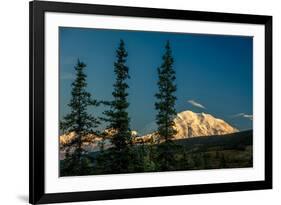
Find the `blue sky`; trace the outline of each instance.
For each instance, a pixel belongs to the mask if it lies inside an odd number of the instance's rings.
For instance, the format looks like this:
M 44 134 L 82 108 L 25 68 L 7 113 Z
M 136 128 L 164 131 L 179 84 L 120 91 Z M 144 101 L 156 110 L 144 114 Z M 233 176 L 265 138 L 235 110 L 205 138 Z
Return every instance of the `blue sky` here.
M 114 80 L 113 63 L 115 59 L 115 51 L 118 46 L 120 39 L 124 40 L 128 54 L 127 63 L 131 77 L 128 81 L 129 87 L 129 98 L 130 106 L 128 110 L 131 120 L 131 128 L 143 134 L 145 128 L 154 121 L 156 113 L 154 109 L 155 95 L 157 88 L 157 68 L 161 63 L 165 43 L 168 39 L 171 45 L 174 61 L 174 68 L 176 72 L 177 96 L 176 108 L 177 112 L 188 110 L 209 113 L 226 121 L 240 130 L 252 129 L 253 87 L 252 71 L 253 45 L 252 37 L 212 35 L 135 31 L 110 30 L 62 27 L 59 31 L 60 79 L 60 120 L 69 110 L 66 104 L 70 101 L 71 83 L 74 78 L 74 66 L 78 58 L 87 64 L 86 71 L 88 83 L 87 89 L 94 98 L 102 100 L 111 100 Z M 105 107 L 90 110 L 94 115 L 101 116 Z

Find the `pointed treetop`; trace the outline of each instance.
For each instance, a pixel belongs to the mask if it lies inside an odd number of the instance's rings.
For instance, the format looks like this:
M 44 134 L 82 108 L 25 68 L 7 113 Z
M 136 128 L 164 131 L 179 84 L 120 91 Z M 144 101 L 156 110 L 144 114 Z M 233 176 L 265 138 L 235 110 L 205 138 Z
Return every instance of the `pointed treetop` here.
M 125 44 L 123 39 L 120 39 L 120 45 L 124 46 Z
M 77 64 L 76 67 L 86 67 L 86 64 L 84 62 L 80 61 L 79 57 L 77 60 Z
M 166 42 L 165 48 L 168 50 L 170 50 L 170 41 L 168 39 Z

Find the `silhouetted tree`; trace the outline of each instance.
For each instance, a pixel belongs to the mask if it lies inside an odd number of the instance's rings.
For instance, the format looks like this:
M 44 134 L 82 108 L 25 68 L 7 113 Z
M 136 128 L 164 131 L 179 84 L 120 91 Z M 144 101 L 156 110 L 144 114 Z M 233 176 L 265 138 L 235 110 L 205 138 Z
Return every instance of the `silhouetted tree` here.
M 60 123 L 60 128 L 63 130 L 64 134 L 69 134 L 73 132 L 74 136 L 69 143 L 65 145 L 66 154 L 64 162 L 65 161 L 62 172 L 66 175 L 79 175 L 88 174 L 89 170 L 90 162 L 85 155 L 86 153 L 82 146 L 84 142 L 91 142 L 92 138 L 89 138 L 89 134 L 96 134 L 95 128 L 98 126 L 99 122 L 97 118 L 87 112 L 87 108 L 90 106 L 98 106 L 98 102 L 92 98 L 90 93 L 86 91 L 87 84 L 86 79 L 87 77 L 84 71 L 86 65 L 78 59 L 77 63 L 75 67 L 76 76 L 74 81 L 71 86 L 72 87 L 71 94 L 71 99 L 68 105 L 70 109 L 70 113 L 66 115 Z
M 116 172 L 121 172 L 128 171 L 130 160 L 130 153 L 129 149 L 132 142 L 131 136 L 130 123 L 130 119 L 128 115 L 127 108 L 129 107 L 129 103 L 127 99 L 128 95 L 127 90 L 129 87 L 126 81 L 129 79 L 129 69 L 126 64 L 126 58 L 128 55 L 126 50 L 124 41 L 120 39 L 120 43 L 118 48 L 116 51 L 116 57 L 117 59 L 114 63 L 114 72 L 116 77 L 114 85 L 114 91 L 112 92 L 113 100 L 110 102 L 106 102 L 105 104 L 110 106 L 110 109 L 104 112 L 105 118 L 102 119 L 109 123 L 108 129 L 112 131 L 113 135 L 111 138 L 114 148 L 111 149 L 113 158 L 111 162 L 112 169 Z
M 174 61 L 172 55 L 172 53 L 169 41 L 167 41 L 165 47 L 165 52 L 162 58 L 163 62 L 157 70 L 158 74 L 158 83 L 157 81 L 158 88 L 158 92 L 154 95 L 157 99 L 155 105 L 155 109 L 158 111 L 156 117 L 156 122 L 158 126 L 157 133 L 158 137 L 165 142 L 158 146 L 159 158 L 160 169 L 165 170 L 169 170 L 174 162 L 173 146 L 172 139 L 177 132 L 174 127 L 174 117 L 176 116 L 175 103 L 177 99 L 175 95 L 176 90 L 176 86 L 174 82 L 176 78 L 175 74 L 175 70 L 173 69 L 173 65 Z

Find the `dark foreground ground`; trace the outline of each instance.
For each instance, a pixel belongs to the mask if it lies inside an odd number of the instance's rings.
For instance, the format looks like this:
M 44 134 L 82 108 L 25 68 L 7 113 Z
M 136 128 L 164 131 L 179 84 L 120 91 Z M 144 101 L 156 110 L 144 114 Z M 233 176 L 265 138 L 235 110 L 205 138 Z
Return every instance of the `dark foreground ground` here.
M 230 168 L 234 168 L 253 167 L 253 153 L 252 149 L 253 141 L 252 129 L 251 131 L 247 131 L 236 133 L 220 136 L 198 137 L 189 139 L 179 140 L 176 143 L 180 144 L 186 151 L 185 153 L 187 157 L 190 169 L 209 169 Z
M 170 171 L 185 170 L 221 169 L 222 168 L 244 168 L 253 166 L 253 153 L 252 149 L 253 139 L 253 132 L 253 130 L 224 135 L 198 137 L 173 141 L 174 147 L 172 151 L 173 157 L 172 164 L 173 164 L 169 170 L 161 170 L 158 164 L 159 156 L 158 149 L 160 145 L 149 145 L 145 144 L 141 145 L 136 145 L 133 147 L 133 151 L 139 158 L 131 163 L 133 167 L 135 163 L 137 166 L 131 170 L 124 170 L 121 172 L 116 171 L 102 167 L 106 164 L 110 166 L 110 157 L 106 157 L 100 158 L 101 154 L 100 152 L 93 152 L 88 155 L 91 167 L 88 172 L 81 174 L 77 173 L 76 175 L 112 174 L 125 173 L 148 172 Z M 69 176 L 74 174 L 61 173 L 61 176 Z M 63 167 L 65 161 L 61 160 L 61 167 Z M 108 152 L 109 155 L 109 151 L 105 150 L 104 153 Z M 100 163 L 100 159 L 102 159 L 102 163 Z

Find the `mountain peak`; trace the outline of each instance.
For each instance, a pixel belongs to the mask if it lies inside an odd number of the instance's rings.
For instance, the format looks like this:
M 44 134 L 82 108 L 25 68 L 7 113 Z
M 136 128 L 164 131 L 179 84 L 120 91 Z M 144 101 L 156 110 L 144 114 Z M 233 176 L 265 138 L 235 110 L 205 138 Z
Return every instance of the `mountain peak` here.
M 218 118 L 216 118 L 210 114 L 204 113 L 205 112 L 200 113 L 196 113 L 189 110 L 178 113 L 176 118 L 174 120 L 175 124 L 175 128 L 176 128 L 178 132 L 175 137 L 176 139 L 200 136 L 219 135 L 227 134 L 235 132 L 239 132 L 237 131 L 239 130 L 233 127 L 223 120 Z

